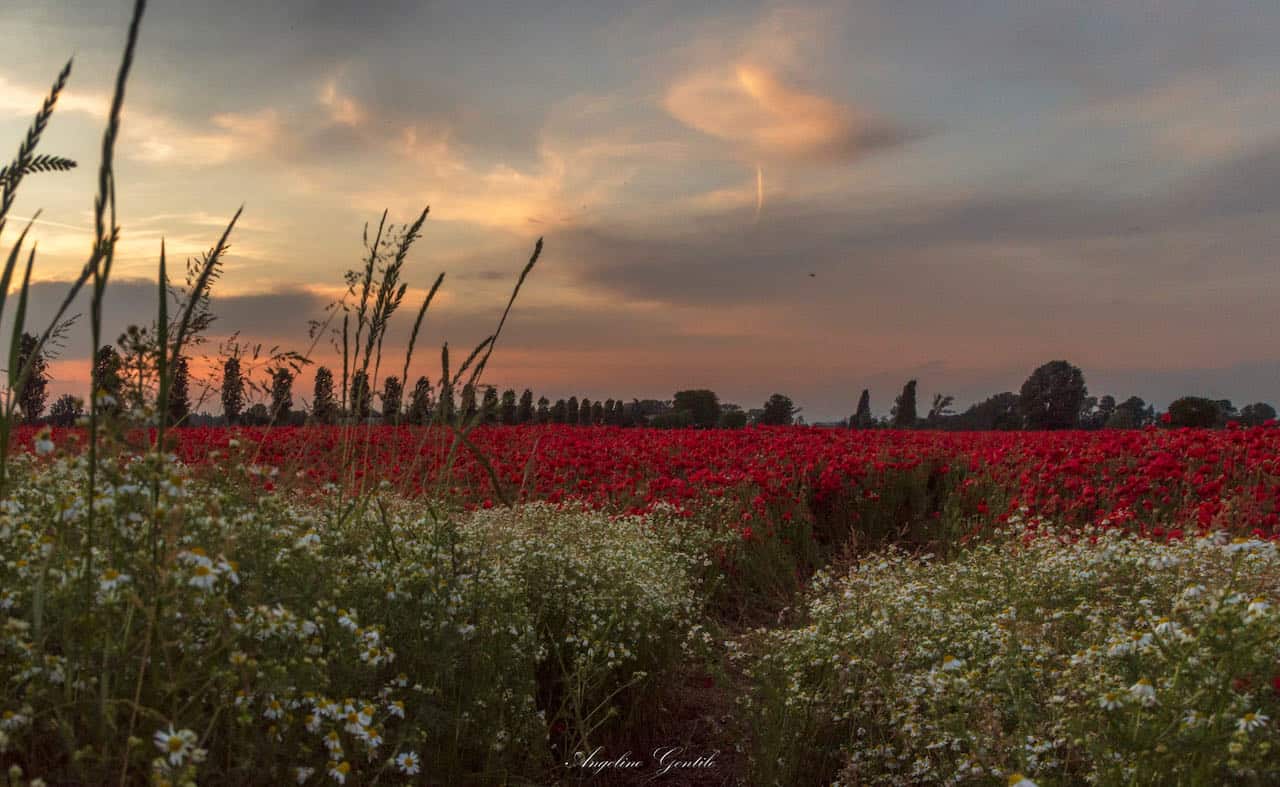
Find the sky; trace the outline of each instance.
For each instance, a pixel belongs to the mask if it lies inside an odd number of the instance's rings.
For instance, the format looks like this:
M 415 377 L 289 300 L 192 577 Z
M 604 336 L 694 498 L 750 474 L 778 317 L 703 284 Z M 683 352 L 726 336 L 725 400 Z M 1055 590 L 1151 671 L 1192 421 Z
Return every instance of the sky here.
M 360 265 L 362 227 L 431 213 L 404 269 L 410 292 L 385 348 L 399 358 L 417 305 L 439 272 L 446 280 L 427 318 L 411 376 L 438 374 L 438 345 L 469 349 L 491 331 L 538 237 L 546 248 L 516 305 L 485 379 L 554 398 L 669 398 L 677 388 L 713 388 L 723 400 L 758 407 L 773 391 L 790 395 L 810 421 L 844 418 L 868 387 L 874 412 L 886 413 L 907 378 L 918 378 L 922 403 L 943 392 L 962 406 L 1019 385 L 1038 364 L 1061 358 L 1082 367 L 1091 394 L 1138 395 L 1160 406 L 1182 394 L 1279 403 L 1280 191 L 1280 4 L 1240 0 L 1023 0 L 792 2 L 491 2 L 159 0 L 148 9 L 125 106 L 117 166 L 120 238 L 107 312 L 107 336 L 152 317 L 160 242 L 165 241 L 172 269 L 212 246 L 233 213 L 244 205 L 215 294 L 209 352 L 230 335 L 335 361 L 327 341 L 312 347 L 307 324 L 343 293 L 343 272 Z M 0 137 L 16 146 L 59 68 L 74 54 L 74 70 L 40 150 L 78 159 L 79 169 L 25 180 L 13 215 L 40 214 L 32 321 L 47 313 L 86 258 L 103 121 L 131 10 L 126 0 L 9 0 L 0 7 Z M 90 345 L 80 323 L 53 364 L 55 392 L 84 389 Z M 0 246 L 6 254 L 21 222 L 12 222 Z

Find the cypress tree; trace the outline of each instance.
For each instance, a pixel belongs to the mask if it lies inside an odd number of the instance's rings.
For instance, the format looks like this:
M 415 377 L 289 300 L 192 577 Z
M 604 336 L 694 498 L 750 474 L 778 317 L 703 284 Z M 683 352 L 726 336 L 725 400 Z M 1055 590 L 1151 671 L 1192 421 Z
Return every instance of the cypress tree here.
M 337 403 L 334 398 L 334 379 L 331 371 L 325 367 L 319 367 L 314 378 L 312 414 L 314 420 L 321 424 L 332 424 L 336 422 L 337 416 Z

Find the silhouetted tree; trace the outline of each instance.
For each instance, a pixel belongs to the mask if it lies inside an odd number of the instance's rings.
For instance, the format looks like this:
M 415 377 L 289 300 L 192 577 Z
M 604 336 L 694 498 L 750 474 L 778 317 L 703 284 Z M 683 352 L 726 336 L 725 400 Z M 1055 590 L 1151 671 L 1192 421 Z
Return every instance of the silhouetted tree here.
M 533 395 L 531 389 L 524 389 L 519 399 L 515 420 L 517 423 L 524 424 L 532 423 L 535 415 Z
M 1106 428 L 1121 429 L 1131 429 L 1140 428 L 1150 423 L 1152 419 L 1149 406 L 1140 397 L 1132 396 L 1117 405 L 1114 412 L 1105 424 Z
M 538 400 L 535 415 L 536 424 L 545 424 L 551 422 L 550 403 L 546 396 L 541 396 Z
M 497 422 L 500 416 L 499 407 L 499 398 L 497 390 L 492 386 L 486 386 L 482 398 L 482 421 L 487 424 L 492 424 Z
M 437 414 L 442 423 L 452 423 L 457 417 L 457 408 L 454 397 L 452 384 L 446 379 L 442 379 L 440 384 L 439 399 L 433 413 Z M 472 397 L 472 407 L 474 410 L 474 391 Z
M 870 397 L 868 389 L 863 389 L 859 399 L 855 414 L 850 421 L 850 428 L 865 429 L 870 428 L 873 422 L 870 405 Z
M 287 368 L 281 367 L 272 371 L 270 392 L 271 400 L 268 412 L 268 422 L 278 425 L 287 425 L 290 420 L 293 402 L 292 393 L 293 375 Z
M 1114 396 L 1109 394 L 1101 397 L 1098 401 L 1098 419 L 1101 425 L 1105 425 L 1106 423 L 1114 413 L 1117 407 L 1117 403 Z
M 75 426 L 78 420 L 84 414 L 83 401 L 70 394 L 64 394 L 56 400 L 50 408 L 49 421 L 53 426 L 62 427 L 70 427 Z
M 565 418 L 565 423 L 576 425 L 579 421 L 579 403 L 576 396 L 571 396 L 566 403 Z
M 1063 360 L 1056 360 L 1043 365 L 1035 370 L 1023 384 L 1019 397 L 1020 406 L 1028 429 L 1069 429 L 1077 426 L 1082 403 L 1088 393 L 1083 374 L 1080 369 Z
M 122 410 L 123 400 L 122 360 L 114 347 L 110 345 L 103 345 L 98 351 L 95 358 L 94 373 L 97 389 L 94 393 L 95 399 L 99 404 L 99 410 L 108 415 L 118 414 Z
M 424 426 L 430 423 L 433 408 L 432 397 L 432 390 L 428 378 L 421 375 L 417 380 L 411 393 L 407 417 L 408 423 L 419 426 Z
M 168 392 L 167 417 L 168 421 L 171 425 L 178 426 L 184 425 L 190 413 L 189 384 L 189 365 L 186 356 L 179 356 L 173 363 Z
M 699 428 L 712 428 L 717 425 L 720 417 L 720 404 L 717 395 L 713 391 L 706 389 L 691 389 L 676 392 L 673 397 L 672 406 L 677 411 L 689 412 L 692 425 Z
M 252 426 L 264 426 L 269 424 L 271 420 L 270 412 L 267 406 L 262 403 L 254 403 L 243 416 L 245 424 Z
M 515 390 L 508 389 L 503 392 L 500 406 L 501 422 L 505 425 L 513 425 L 517 423 L 517 416 L 518 410 Z
M 891 413 L 893 427 L 900 429 L 910 429 L 916 427 L 917 415 L 916 390 L 918 381 L 911 379 L 904 387 L 903 391 L 895 400 Z
M 382 402 L 382 415 L 385 423 L 395 425 L 400 424 L 400 414 L 403 395 L 403 386 L 398 376 L 390 376 L 385 379 L 381 396 Z
M 1018 395 L 1011 392 L 1002 392 L 971 406 L 961 413 L 946 420 L 945 428 L 956 430 L 976 431 L 1015 430 L 1022 428 L 1023 419 L 1018 404 Z
M 763 411 L 759 418 L 759 423 L 765 425 L 792 425 L 797 410 L 791 399 L 783 394 L 774 393 L 764 404 Z
M 604 418 L 605 412 L 603 404 L 597 399 L 593 404 L 591 410 L 591 423 L 595 425 L 602 425 L 604 422 Z
M 551 410 L 551 422 L 558 424 L 564 424 L 568 422 L 568 406 L 566 400 L 562 398 L 557 400 Z
M 951 406 L 954 401 L 954 397 L 949 395 L 935 394 L 929 411 L 927 415 L 927 421 L 932 425 L 937 425 L 942 419 L 954 415 Z
M 332 424 L 337 421 L 338 405 L 334 397 L 334 379 L 331 371 L 325 367 L 319 367 L 316 372 L 313 387 L 312 417 L 319 424 Z
M 350 415 L 359 423 L 364 423 L 370 417 L 372 410 L 372 391 L 367 373 L 362 370 L 357 370 L 350 376 L 350 391 L 348 399 Z
M 464 423 L 471 423 L 475 418 L 479 412 L 474 385 L 470 383 L 464 385 L 461 393 L 460 406 L 461 416 Z
M 591 425 L 592 421 L 592 404 L 589 398 L 584 397 L 581 401 L 579 407 L 579 424 L 584 426 Z
M 241 374 L 240 363 L 238 357 L 232 356 L 224 362 L 221 397 L 224 415 L 229 425 L 234 425 L 239 422 L 244 406 L 244 382 Z
M 25 422 L 29 424 L 35 424 L 43 413 L 46 403 L 48 381 L 47 362 L 42 351 L 37 351 L 38 338 L 28 333 L 23 333 L 20 338 L 13 374 L 18 374 L 29 364 L 28 374 L 18 394 L 18 407 L 21 411 Z
M 1222 416 L 1222 411 L 1218 402 L 1202 397 L 1183 397 L 1170 404 L 1167 413 L 1169 426 L 1178 427 L 1208 428 L 1219 424 Z
M 1261 402 L 1250 404 L 1241 409 L 1240 416 L 1241 422 L 1248 426 L 1260 426 L 1270 420 L 1274 420 L 1277 415 L 1275 408 L 1269 404 Z

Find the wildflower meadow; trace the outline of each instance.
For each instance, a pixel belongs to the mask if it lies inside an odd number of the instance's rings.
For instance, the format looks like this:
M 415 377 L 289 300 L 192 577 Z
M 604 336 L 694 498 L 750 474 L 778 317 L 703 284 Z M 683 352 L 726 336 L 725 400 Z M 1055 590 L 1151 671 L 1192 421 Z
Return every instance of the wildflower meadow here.
M 483 414 L 452 411 L 454 390 L 478 388 L 524 285 L 540 273 L 541 239 L 523 264 L 492 332 L 473 349 L 414 350 L 440 280 L 418 306 L 404 357 L 383 357 L 383 344 L 407 291 L 402 277 L 429 213 L 400 226 L 379 221 L 341 300 L 309 339 L 341 338 L 341 412 L 308 415 L 299 426 L 267 411 L 264 425 L 199 426 L 172 405 L 188 352 L 210 325 L 209 300 L 240 213 L 176 284 L 163 246 L 156 250 L 155 312 L 134 335 L 139 382 L 133 392 L 107 384 L 110 364 L 93 363 L 88 407 L 59 423 L 26 424 L 20 394 L 40 371 L 36 358 L 72 331 L 88 332 L 96 350 L 118 241 L 113 151 L 146 3 L 138 0 L 105 122 L 89 257 L 50 325 L 25 322 L 37 257 L 34 223 L 8 235 L 0 308 L 12 328 L 0 421 L 0 767 L 8 785 L 737 784 L 1211 785 L 1280 783 L 1280 437 L 1274 421 L 1252 426 L 1031 431 L 945 431 L 755 425 L 739 428 L 494 423 Z M 13 163 L 0 171 L 0 232 L 21 183 L 77 165 L 36 151 L 72 68 L 56 79 Z M 430 411 L 410 424 L 398 398 L 411 372 L 431 364 Z M 307 351 L 268 353 L 275 382 L 310 361 Z M 399 372 L 393 398 L 383 386 L 381 415 L 365 411 L 388 369 Z M 88 297 L 89 315 L 72 322 L 71 303 Z M 228 413 L 243 392 L 223 386 Z

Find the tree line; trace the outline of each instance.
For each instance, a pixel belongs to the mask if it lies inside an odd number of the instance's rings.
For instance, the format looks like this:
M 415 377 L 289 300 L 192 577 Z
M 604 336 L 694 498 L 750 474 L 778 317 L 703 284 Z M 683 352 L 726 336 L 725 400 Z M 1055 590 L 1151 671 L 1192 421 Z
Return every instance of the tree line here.
M 917 380 L 909 380 L 896 398 L 888 419 L 876 419 L 871 414 L 869 390 L 863 389 L 854 414 L 841 424 L 854 429 L 881 428 L 914 429 L 920 428 L 963 431 L 1093 429 L 1135 429 L 1157 424 L 1172 427 L 1222 427 L 1232 423 L 1248 426 L 1262 425 L 1276 418 L 1276 410 L 1269 403 L 1259 402 L 1237 409 L 1230 400 L 1215 400 L 1194 396 L 1184 396 L 1172 402 L 1164 413 L 1157 415 L 1154 407 L 1135 395 L 1121 401 L 1109 394 L 1098 397 L 1089 395 L 1083 372 L 1065 360 L 1054 360 L 1035 369 L 1017 392 L 999 392 L 957 414 L 953 409 L 954 397 L 935 393 L 925 416 L 920 416 L 917 401 Z
M 677 391 L 670 400 L 572 397 L 552 401 L 529 390 L 463 385 L 456 398 L 446 380 L 437 389 L 422 375 L 407 392 L 399 376 L 387 376 L 375 391 L 364 370 L 354 370 L 344 388 L 327 366 L 316 369 L 309 408 L 296 405 L 293 390 L 297 367 L 278 362 L 267 366 L 267 385 L 254 384 L 244 366 L 248 356 L 235 347 L 223 361 L 217 396 L 220 415 L 195 414 L 188 358 L 177 357 L 165 407 L 169 424 L 288 425 L 380 422 L 389 424 L 426 425 L 437 421 L 480 422 L 497 425 L 546 424 L 645 426 L 660 428 L 739 428 L 751 425 L 788 425 L 804 422 L 790 397 L 775 392 L 761 407 L 745 410 L 737 404 L 722 403 L 715 392 L 704 388 Z M 917 379 L 906 382 L 886 419 L 872 416 L 869 390 L 862 391 L 853 414 L 838 425 L 855 429 L 887 428 L 970 431 L 1137 428 L 1158 424 L 1174 427 L 1221 427 L 1230 423 L 1261 425 L 1277 418 L 1273 406 L 1262 401 L 1237 409 L 1231 401 L 1188 396 L 1175 400 L 1162 415 L 1137 395 L 1121 400 L 1112 395 L 1090 396 L 1081 369 L 1061 359 L 1035 368 L 1017 393 L 1002 391 L 955 413 L 953 396 L 935 393 L 925 414 L 920 414 Z M 104 413 L 117 415 L 148 406 L 153 387 L 146 362 L 146 337 L 133 327 L 114 345 L 100 347 L 94 361 L 100 407 Z M 32 371 L 17 399 L 24 422 L 71 426 L 84 414 L 84 401 L 67 393 L 55 400 L 45 414 L 49 377 L 47 359 L 36 350 L 37 338 L 23 333 L 17 358 L 22 365 L 35 353 Z M 249 404 L 252 393 L 259 392 L 265 401 Z

